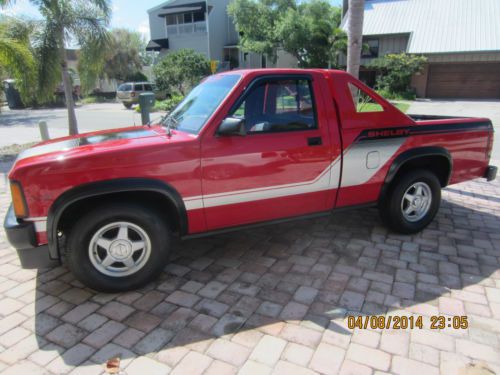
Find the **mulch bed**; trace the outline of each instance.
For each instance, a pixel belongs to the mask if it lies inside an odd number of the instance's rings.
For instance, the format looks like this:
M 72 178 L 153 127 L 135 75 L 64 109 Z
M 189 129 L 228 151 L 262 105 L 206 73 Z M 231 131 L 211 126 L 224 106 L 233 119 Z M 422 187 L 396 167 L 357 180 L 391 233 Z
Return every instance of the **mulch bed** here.
M 18 145 L 20 144 L 14 144 L 0 148 L 0 162 L 9 162 L 15 160 L 18 154 L 22 151 L 32 147 L 38 143 L 39 142 L 31 142 L 33 143 L 29 143 Z

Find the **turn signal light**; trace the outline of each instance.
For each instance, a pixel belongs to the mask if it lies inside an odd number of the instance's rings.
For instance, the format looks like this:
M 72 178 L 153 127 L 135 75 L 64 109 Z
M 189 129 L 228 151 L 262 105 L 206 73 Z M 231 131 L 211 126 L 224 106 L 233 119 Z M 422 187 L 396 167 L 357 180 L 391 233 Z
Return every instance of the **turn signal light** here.
M 24 218 L 28 217 L 28 211 L 23 191 L 20 183 L 15 181 L 11 181 L 10 186 L 13 205 L 14 210 L 16 218 Z

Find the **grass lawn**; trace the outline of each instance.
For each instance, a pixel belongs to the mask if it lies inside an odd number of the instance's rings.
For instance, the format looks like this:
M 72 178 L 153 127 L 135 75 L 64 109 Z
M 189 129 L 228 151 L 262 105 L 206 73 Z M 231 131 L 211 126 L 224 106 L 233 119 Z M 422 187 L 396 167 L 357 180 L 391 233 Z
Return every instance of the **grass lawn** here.
M 396 102 L 398 103 L 393 103 L 398 109 L 404 113 L 408 113 L 407 112 L 412 104 L 405 102 Z
M 374 103 L 362 103 L 358 104 L 358 112 L 380 112 L 382 111 L 382 107 L 378 104 Z M 406 102 L 393 102 L 392 104 L 398 108 L 398 109 L 404 113 L 406 113 L 410 107 L 411 104 Z

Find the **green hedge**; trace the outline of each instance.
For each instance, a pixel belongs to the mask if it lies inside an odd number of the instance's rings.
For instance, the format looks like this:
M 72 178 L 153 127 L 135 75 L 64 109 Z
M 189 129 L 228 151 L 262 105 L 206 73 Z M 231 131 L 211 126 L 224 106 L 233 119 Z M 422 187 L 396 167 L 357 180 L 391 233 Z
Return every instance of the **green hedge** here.
M 160 111 L 169 112 L 173 110 L 184 98 L 184 96 L 180 95 L 175 95 L 165 100 L 155 102 L 155 106 L 152 108 L 151 112 L 155 112 Z M 141 111 L 140 105 L 139 105 L 135 108 L 136 112 L 140 113 Z

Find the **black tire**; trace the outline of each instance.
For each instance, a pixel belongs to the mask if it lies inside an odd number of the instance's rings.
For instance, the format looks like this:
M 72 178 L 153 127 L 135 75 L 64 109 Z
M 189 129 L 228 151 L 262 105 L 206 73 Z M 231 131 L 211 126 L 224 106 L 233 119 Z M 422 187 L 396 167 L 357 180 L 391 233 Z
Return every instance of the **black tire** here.
M 391 229 L 396 232 L 404 234 L 413 234 L 421 231 L 431 223 L 435 217 L 439 209 L 441 200 L 441 187 L 440 182 L 435 174 L 426 170 L 418 169 L 406 173 L 400 176 L 392 185 L 385 197 L 383 197 L 379 203 L 379 211 L 383 222 Z M 424 216 L 415 221 L 408 221 L 403 212 L 402 204 L 406 191 L 417 183 L 422 183 L 426 185 L 430 188 L 431 196 L 431 202 Z
M 68 266 L 76 278 L 85 285 L 97 291 L 112 293 L 132 290 L 143 286 L 158 277 L 168 260 L 171 238 L 171 232 L 164 218 L 153 209 L 131 203 L 113 203 L 95 209 L 82 216 L 73 226 L 69 233 L 67 242 L 66 259 Z M 94 252 L 90 251 L 89 246 L 94 237 L 103 228 L 118 222 L 125 222 L 140 228 L 147 237 L 150 245 L 149 258 L 142 261 L 142 268 L 136 267 L 138 270 L 129 275 L 109 276 L 100 271 L 92 262 L 91 257 L 95 258 Z M 113 265 L 126 266 L 118 262 L 113 262 Z M 132 232 L 127 228 L 127 234 Z M 102 252 L 102 248 L 97 249 Z
M 126 109 L 131 109 L 133 105 L 132 103 L 123 103 L 123 105 L 124 105 Z

